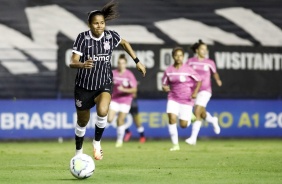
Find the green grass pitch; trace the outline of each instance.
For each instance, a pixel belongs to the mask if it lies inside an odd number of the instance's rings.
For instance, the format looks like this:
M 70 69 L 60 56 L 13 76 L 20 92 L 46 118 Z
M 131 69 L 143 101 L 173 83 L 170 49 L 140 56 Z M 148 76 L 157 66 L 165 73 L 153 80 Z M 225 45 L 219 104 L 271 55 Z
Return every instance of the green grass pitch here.
M 0 184 L 20 184 L 24 183 L 35 184 L 63 184 L 67 183 L 100 184 L 109 184 L 116 183 L 125 184 L 129 183 L 136 184 L 171 184 L 181 184 L 185 183 L 200 184 L 210 183 L 223 184 L 249 184 L 277 184 L 282 183 L 282 140 L 276 139 L 256 140 L 234 139 L 221 140 L 215 139 L 199 140 L 197 146 L 190 146 L 185 144 L 184 140 L 180 140 L 181 151 L 171 152 L 169 150 L 171 144 L 168 140 L 148 140 L 145 144 L 141 144 L 136 141 L 132 141 L 124 144 L 122 148 L 114 148 L 115 144 L 114 140 L 103 140 L 102 145 L 104 152 L 104 158 L 100 161 L 95 161 L 96 167 L 94 174 L 90 178 L 83 180 L 79 180 L 73 177 L 69 171 L 69 162 L 74 153 L 74 140 L 68 140 L 61 143 L 54 141 L 26 142 L 1 142 L 0 147 Z M 84 153 L 92 155 L 91 140 L 85 140 L 84 145 Z

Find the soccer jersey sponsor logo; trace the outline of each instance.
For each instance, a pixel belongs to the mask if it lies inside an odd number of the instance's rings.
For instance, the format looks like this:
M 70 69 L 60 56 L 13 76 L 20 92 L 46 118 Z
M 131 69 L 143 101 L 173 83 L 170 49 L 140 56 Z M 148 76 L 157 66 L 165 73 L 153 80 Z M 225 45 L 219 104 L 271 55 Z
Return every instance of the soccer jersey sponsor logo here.
M 88 35 L 86 35 L 85 38 L 86 40 L 90 40 L 90 36 Z
M 108 62 L 110 58 L 110 56 L 106 55 L 108 56 L 101 55 L 99 56 L 93 55 L 93 61 L 104 61 Z
M 112 38 L 112 35 L 108 34 L 104 37 L 106 37 L 107 40 L 108 38 L 108 40 Z

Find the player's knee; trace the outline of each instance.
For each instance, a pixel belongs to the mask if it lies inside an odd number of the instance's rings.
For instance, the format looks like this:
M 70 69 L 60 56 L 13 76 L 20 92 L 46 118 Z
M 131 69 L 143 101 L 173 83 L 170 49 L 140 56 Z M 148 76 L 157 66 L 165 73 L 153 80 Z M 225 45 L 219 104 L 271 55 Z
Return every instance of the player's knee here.
M 98 116 L 102 117 L 107 116 L 109 107 L 107 106 L 99 106 L 99 109 L 98 107 L 97 112 Z
M 89 120 L 89 117 L 85 116 L 81 117 L 78 117 L 77 122 L 77 124 L 81 127 L 85 127 L 87 124 Z

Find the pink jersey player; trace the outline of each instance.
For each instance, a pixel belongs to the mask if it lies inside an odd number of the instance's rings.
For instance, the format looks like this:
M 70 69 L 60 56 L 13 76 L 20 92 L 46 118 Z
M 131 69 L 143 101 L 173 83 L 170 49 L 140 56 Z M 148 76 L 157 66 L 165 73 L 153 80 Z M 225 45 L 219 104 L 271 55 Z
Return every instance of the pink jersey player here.
M 194 109 L 194 113 L 196 117 L 196 121 L 193 124 L 192 133 L 190 138 L 186 139 L 187 144 L 196 145 L 197 138 L 203 119 L 212 124 L 214 128 L 214 132 L 219 135 L 220 129 L 217 117 L 213 117 L 210 113 L 206 111 L 206 107 L 212 95 L 212 90 L 211 77 L 212 75 L 219 87 L 222 83 L 216 69 L 216 66 L 213 60 L 206 58 L 208 50 L 206 44 L 200 40 L 192 46 L 193 53 L 194 52 L 196 56 L 187 60 L 186 64 L 192 67 L 202 78 L 202 84 L 196 99 Z
M 202 80 L 202 84 L 199 91 L 207 91 L 211 93 L 212 93 L 211 82 L 211 73 L 213 73 L 213 74 L 217 72 L 216 69 L 216 67 L 214 61 L 210 59 L 207 59 L 207 58 L 200 61 L 199 60 L 197 57 L 193 57 L 193 58 L 188 59 L 187 64 L 190 66 L 201 76 Z
M 114 122 L 114 118 L 117 114 L 116 122 L 117 126 L 117 138 L 116 147 L 121 147 L 123 143 L 123 139 L 126 127 L 124 122 L 126 117 L 130 110 L 131 104 L 134 96 L 137 92 L 137 81 L 135 77 L 131 71 L 127 69 L 126 70 L 127 64 L 127 60 L 124 54 L 121 54 L 118 60 L 118 64 L 117 69 L 113 70 L 113 89 L 112 98 L 109 109 L 108 116 L 108 123 Z
M 197 73 L 189 66 L 184 64 L 178 69 L 173 66 L 169 66 L 164 73 L 164 75 L 162 79 L 162 83 L 163 85 L 167 85 L 170 87 L 170 91 L 168 93 L 168 100 L 171 100 L 177 102 L 181 104 L 194 105 L 194 100 L 192 99 L 192 95 L 194 90 L 194 86 L 195 82 L 201 81 L 201 78 L 198 73 Z
M 166 111 L 168 116 L 169 121 L 168 128 L 171 139 L 173 146 L 169 151 L 176 151 L 180 150 L 178 140 L 177 119 L 179 119 L 179 123 L 181 128 L 185 128 L 189 126 L 191 122 L 192 112 L 193 106 L 194 104 L 193 99 L 196 98 L 199 89 L 201 84 L 201 78 L 190 66 L 183 63 L 184 56 L 184 52 L 183 48 L 179 47 L 175 47 L 172 52 L 172 56 L 174 60 L 174 65 L 170 66 L 165 70 L 164 75 L 162 79 L 162 83 L 163 91 L 168 92 L 168 98 L 167 107 Z
M 113 79 L 114 81 L 112 97 L 112 101 L 122 104 L 126 104 L 130 106 L 133 99 L 133 94 L 131 93 L 127 93 L 120 90 L 122 87 L 123 89 L 130 88 L 136 88 L 137 86 L 137 81 L 134 75 L 131 71 L 127 69 L 126 69 L 121 75 L 117 69 L 116 69 L 112 71 L 113 73 Z

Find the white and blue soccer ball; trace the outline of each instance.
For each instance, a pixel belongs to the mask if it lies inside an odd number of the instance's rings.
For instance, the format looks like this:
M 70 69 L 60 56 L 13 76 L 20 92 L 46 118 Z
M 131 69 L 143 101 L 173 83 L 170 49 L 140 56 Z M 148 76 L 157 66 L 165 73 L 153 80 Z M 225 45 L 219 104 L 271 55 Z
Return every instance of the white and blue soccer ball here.
M 89 155 L 85 154 L 77 154 L 79 155 L 75 155 L 70 161 L 70 171 L 73 176 L 79 179 L 84 179 L 89 177 L 93 175 L 95 168 L 95 164 L 93 160 Z

